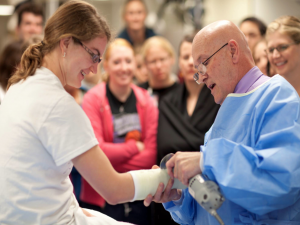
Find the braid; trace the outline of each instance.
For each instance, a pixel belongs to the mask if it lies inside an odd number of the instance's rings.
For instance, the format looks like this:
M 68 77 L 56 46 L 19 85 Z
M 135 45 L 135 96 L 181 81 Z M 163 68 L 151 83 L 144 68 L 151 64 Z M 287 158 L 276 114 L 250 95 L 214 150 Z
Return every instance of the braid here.
M 20 65 L 17 69 L 13 76 L 9 79 L 8 84 L 8 89 L 12 84 L 17 83 L 21 80 L 25 80 L 28 76 L 32 76 L 35 72 L 37 68 L 40 68 L 42 63 L 43 57 L 43 50 L 42 52 L 43 47 L 44 47 L 42 43 L 37 43 L 39 44 L 34 44 L 29 46 L 26 50 L 22 56 Z

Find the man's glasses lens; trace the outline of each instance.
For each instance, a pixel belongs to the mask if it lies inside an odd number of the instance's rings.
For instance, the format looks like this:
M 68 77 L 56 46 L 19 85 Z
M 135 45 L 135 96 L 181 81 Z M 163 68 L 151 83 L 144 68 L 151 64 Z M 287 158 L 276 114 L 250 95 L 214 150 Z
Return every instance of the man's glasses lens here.
M 198 72 L 196 73 L 195 73 L 193 77 L 196 83 L 199 84 L 202 82 L 199 82 L 199 74 L 197 74 L 200 72 Z

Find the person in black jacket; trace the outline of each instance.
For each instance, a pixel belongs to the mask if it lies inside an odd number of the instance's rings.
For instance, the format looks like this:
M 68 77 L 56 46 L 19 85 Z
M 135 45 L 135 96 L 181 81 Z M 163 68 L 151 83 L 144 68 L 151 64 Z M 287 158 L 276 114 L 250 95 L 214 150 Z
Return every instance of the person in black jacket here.
M 200 145 L 204 145 L 204 138 L 205 134 L 209 129 L 213 123 L 218 111 L 219 107 L 214 101 L 214 99 L 209 90 L 203 83 L 199 85 L 194 81 L 193 76 L 195 72 L 192 55 L 192 36 L 185 36 L 181 43 L 179 50 L 179 66 L 184 79 L 184 83 L 178 86 L 173 90 L 162 98 L 160 102 L 160 107 L 157 140 L 157 165 L 159 165 L 163 157 L 170 153 L 175 153 L 178 151 L 195 151 L 199 152 Z M 154 224 L 158 225 L 161 224 L 177 224 L 172 219 L 169 213 L 163 208 L 162 204 L 156 203 L 152 203 Z

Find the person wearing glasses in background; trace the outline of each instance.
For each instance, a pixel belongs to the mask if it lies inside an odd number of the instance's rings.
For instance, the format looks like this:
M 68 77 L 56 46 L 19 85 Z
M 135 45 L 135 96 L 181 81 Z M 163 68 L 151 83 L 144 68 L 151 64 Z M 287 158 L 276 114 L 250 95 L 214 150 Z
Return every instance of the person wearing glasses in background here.
M 163 37 L 156 36 L 149 39 L 143 44 L 142 53 L 145 64 L 148 70 L 149 80 L 139 86 L 146 89 L 153 98 L 155 102 L 159 108 L 159 102 L 162 97 L 169 93 L 173 90 L 179 85 L 176 81 L 176 75 L 172 73 L 172 67 L 175 62 L 175 53 L 174 49 L 169 41 Z
M 271 65 L 277 73 L 283 76 L 286 80 L 290 82 L 300 95 L 300 20 L 293 16 L 283 16 L 270 23 L 267 29 L 267 54 Z
M 199 152 L 177 152 L 166 164 L 169 175 L 178 179 L 187 186 L 189 179 L 201 173 L 204 178 L 216 182 L 225 198 L 224 203 L 217 211 L 224 224 L 249 225 L 265 224 L 270 225 L 296 225 L 300 223 L 300 178 L 300 99 L 294 87 L 280 75 L 276 75 L 271 78 L 264 75 L 255 65 L 248 45 L 244 35 L 234 23 L 225 20 L 215 22 L 203 28 L 194 38 L 192 52 L 195 67 L 198 71 L 195 75 L 196 83 L 204 83 L 210 89 L 216 103 L 221 105 L 214 123 L 206 134 L 204 144 Z M 157 202 L 164 202 L 164 207 L 169 211 L 176 222 L 182 224 L 194 224 L 219 225 L 218 221 L 200 206 L 190 194 L 188 189 L 182 190 L 171 189 L 174 180 L 170 179 L 163 193 L 163 183 L 158 188 L 154 196 L 148 195 L 144 202 L 146 206 L 153 200 Z
M 68 85 L 79 88 L 85 75 L 90 72 L 97 73 L 97 68 L 111 35 L 108 25 L 104 18 L 99 15 L 95 7 L 84 1 L 71 0 L 65 3 L 59 8 L 47 22 L 43 41 L 29 46 L 24 53 L 19 66 L 14 74 L 8 81 L 8 91 L 0 107 L 0 224 L 25 224 L 38 225 L 42 224 L 97 225 L 108 225 L 123 224 L 99 212 L 80 208 L 74 194 L 69 175 L 74 165 L 79 172 L 93 187 L 100 194 L 111 204 L 131 201 L 135 195 L 135 190 L 133 178 L 129 173 L 120 173 L 116 172 L 99 146 L 89 119 L 84 112 L 71 96 L 64 90 L 64 86 Z M 137 148 L 131 151 L 139 152 Z

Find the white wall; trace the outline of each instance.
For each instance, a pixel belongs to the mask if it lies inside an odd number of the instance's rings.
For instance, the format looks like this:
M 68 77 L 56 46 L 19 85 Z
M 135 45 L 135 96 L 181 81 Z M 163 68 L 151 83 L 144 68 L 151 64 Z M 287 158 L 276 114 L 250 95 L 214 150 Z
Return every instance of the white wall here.
M 275 19 L 281 16 L 286 15 L 291 15 L 300 18 L 300 1 L 294 0 L 253 0 L 254 4 L 254 10 L 253 14 L 263 19 L 263 21 L 267 23 L 267 24 L 271 22 Z
M 211 23 L 215 21 L 224 19 L 229 20 L 237 24 L 244 18 L 248 16 L 252 16 L 254 11 L 254 1 L 252 0 L 208 0 L 204 1 L 205 8 L 204 25 L 210 24 Z
M 259 18 L 267 24 L 271 22 L 280 16 L 285 15 L 291 15 L 295 16 L 300 17 L 300 1 L 294 0 L 205 0 L 204 5 L 205 3 L 206 13 L 204 19 L 204 24 L 206 25 L 217 20 L 226 19 L 231 21 L 237 24 L 244 18 L 250 16 L 255 16 Z

